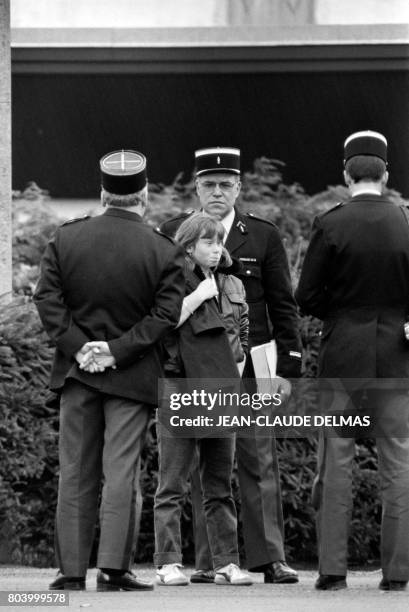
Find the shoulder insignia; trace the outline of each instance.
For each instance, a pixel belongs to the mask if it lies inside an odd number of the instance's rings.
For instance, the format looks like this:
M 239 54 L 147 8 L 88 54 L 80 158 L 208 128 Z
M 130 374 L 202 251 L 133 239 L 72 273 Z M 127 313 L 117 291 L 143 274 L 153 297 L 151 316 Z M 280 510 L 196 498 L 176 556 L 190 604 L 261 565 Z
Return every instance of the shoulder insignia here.
M 269 225 L 276 227 L 276 224 L 273 222 L 267 219 L 254 215 L 254 213 L 247 212 L 249 213 L 245 213 L 245 215 L 254 220 L 263 222 Z
M 167 234 L 161 231 L 159 227 L 153 228 L 153 230 L 156 234 L 157 234 L 169 240 L 172 244 L 176 244 L 176 241 L 171 237 Z
M 409 205 L 403 202 L 399 206 L 404 216 L 407 223 L 408 225 L 409 223 Z
M 181 219 L 185 219 L 186 218 L 195 212 L 197 212 L 193 209 L 188 209 L 184 211 L 179 215 L 174 217 L 172 217 L 163 222 L 163 224 L 171 223 L 177 221 Z
M 242 234 L 244 234 L 248 233 L 247 230 L 246 224 L 241 220 L 239 220 L 236 224 L 236 226 Z
M 92 217 L 89 215 L 84 215 L 81 217 L 75 218 L 67 220 L 63 223 L 62 222 L 61 227 L 66 225 L 81 221 L 87 220 L 88 219 Z

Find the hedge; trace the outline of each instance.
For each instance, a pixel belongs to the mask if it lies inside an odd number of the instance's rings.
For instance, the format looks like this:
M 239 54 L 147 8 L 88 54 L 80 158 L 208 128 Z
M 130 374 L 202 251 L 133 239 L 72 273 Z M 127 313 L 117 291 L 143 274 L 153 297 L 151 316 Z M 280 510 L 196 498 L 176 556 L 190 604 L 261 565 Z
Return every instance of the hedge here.
M 47 205 L 47 194 L 32 183 L 24 192 L 14 194 L 13 219 L 13 278 L 15 298 L 11 306 L 0 308 L 0 513 L 3 525 L 0 558 L 33 565 L 49 565 L 53 563 L 53 528 L 58 476 L 58 398 L 46 390 L 53 348 L 42 328 L 31 298 L 39 270 L 39 261 L 46 244 L 60 222 Z M 262 158 L 255 161 L 253 171 L 244 175 L 239 207 L 275 222 L 279 226 L 285 241 L 295 285 L 307 244 L 312 218 L 316 213 L 327 209 L 347 195 L 343 186 L 330 187 L 325 192 L 310 198 L 299 184 L 286 185 L 281 177 L 282 162 Z M 314 514 L 310 501 L 311 486 L 316 464 L 316 438 L 278 440 L 286 534 L 286 551 L 289 559 L 298 562 L 316 560 Z M 379 536 L 380 506 L 376 470 L 376 450 L 371 441 L 360 441 L 354 468 L 354 510 L 351 528 L 350 557 L 353 563 L 369 563 L 379 558 Z M 153 498 L 157 481 L 157 458 L 153 418 L 149 426 L 147 443 L 143 452 L 141 478 L 144 501 L 136 561 L 151 562 L 154 544 L 153 529 Z M 153 185 L 150 190 L 150 204 L 146 222 L 155 225 L 195 205 L 193 179 L 184 184 L 179 175 L 171 186 Z M 304 317 L 300 323 L 304 354 L 304 376 L 314 377 L 316 373 L 320 322 L 310 317 Z M 186 562 L 193 561 L 193 549 L 190 502 L 188 498 L 183 515 L 184 550 Z M 233 482 L 237 506 L 240 510 L 240 495 L 235 472 Z M 390 192 L 392 198 L 398 198 L 398 194 Z

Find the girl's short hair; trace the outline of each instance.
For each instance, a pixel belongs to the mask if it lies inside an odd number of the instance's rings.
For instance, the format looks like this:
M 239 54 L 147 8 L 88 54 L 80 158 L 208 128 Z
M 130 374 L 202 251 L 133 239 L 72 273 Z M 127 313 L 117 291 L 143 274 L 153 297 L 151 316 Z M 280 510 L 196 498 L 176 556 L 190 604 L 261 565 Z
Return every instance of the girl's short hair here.
M 225 232 L 225 228 L 220 221 L 201 212 L 197 212 L 190 216 L 181 224 L 176 233 L 175 240 L 184 248 L 185 252 L 191 247 L 195 246 L 199 239 L 203 238 L 212 240 L 216 238 L 218 242 L 223 243 Z M 230 266 L 232 262 L 231 258 L 227 250 L 223 247 L 222 257 L 219 265 L 226 267 Z

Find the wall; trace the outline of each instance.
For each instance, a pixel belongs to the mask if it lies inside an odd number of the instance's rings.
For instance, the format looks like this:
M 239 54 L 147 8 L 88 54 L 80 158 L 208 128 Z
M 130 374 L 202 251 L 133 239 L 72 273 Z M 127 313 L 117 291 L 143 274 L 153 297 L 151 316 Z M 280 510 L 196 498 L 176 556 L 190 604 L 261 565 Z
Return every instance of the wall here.
M 375 129 L 384 133 L 390 141 L 391 186 L 409 196 L 409 127 L 408 116 L 409 84 L 408 72 L 340 72 L 254 74 L 172 74 L 36 75 L 15 74 L 13 78 L 13 187 L 20 190 L 28 180 L 35 180 L 55 197 L 96 197 L 99 188 L 98 158 L 110 150 L 129 147 L 139 149 L 148 155 L 150 181 L 170 183 L 180 170 L 188 177 L 192 169 L 194 148 L 212 145 L 235 145 L 243 150 L 243 169 L 249 169 L 255 156 L 266 155 L 287 162 L 286 179 L 299 181 L 311 194 L 341 181 L 342 142 L 354 130 Z
M 53 28 L 64 27 L 141 27 L 204 26 L 238 24 L 274 24 L 297 25 L 303 23 L 332 24 L 399 23 L 409 23 L 409 3 L 405 0 L 199 0 L 148 0 L 87 0 L 11 0 L 11 17 L 12 27 L 49 27 Z

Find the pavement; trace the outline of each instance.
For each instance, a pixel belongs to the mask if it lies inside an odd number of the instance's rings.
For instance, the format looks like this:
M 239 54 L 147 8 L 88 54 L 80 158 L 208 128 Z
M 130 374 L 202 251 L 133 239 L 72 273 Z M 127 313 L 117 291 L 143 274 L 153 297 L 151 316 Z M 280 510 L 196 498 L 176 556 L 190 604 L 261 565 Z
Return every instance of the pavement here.
M 307 571 L 300 571 L 300 582 L 295 585 L 279 585 L 263 584 L 263 574 L 251 574 L 256 582 L 250 587 L 235 587 L 210 584 L 175 587 L 156 585 L 154 591 L 144 592 L 97 592 L 95 587 L 96 577 L 96 569 L 88 571 L 87 582 L 87 590 L 82 592 L 69 592 L 69 607 L 50 605 L 37 606 L 33 605 L 27 606 L 30 610 L 55 611 L 67 609 L 71 612 L 119 612 L 125 611 L 144 612 L 322 612 L 409 612 L 409 590 L 402 592 L 382 592 L 377 587 L 381 577 L 380 571 L 357 571 L 348 573 L 348 589 L 334 592 L 318 592 L 313 588 L 317 572 Z M 21 605 L 4 605 L 5 596 L 1 591 L 46 591 L 49 583 L 54 579 L 57 570 L 15 566 L 0 566 L 0 609 L 13 611 Z M 155 572 L 151 566 L 141 565 L 134 568 L 135 573 L 142 578 L 155 580 Z M 185 574 L 190 575 L 192 570 L 187 569 Z

